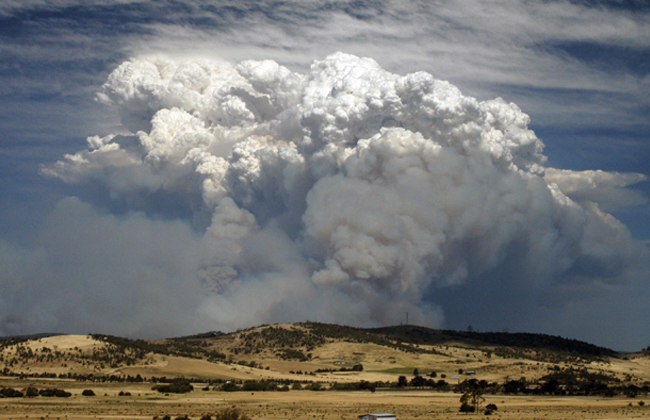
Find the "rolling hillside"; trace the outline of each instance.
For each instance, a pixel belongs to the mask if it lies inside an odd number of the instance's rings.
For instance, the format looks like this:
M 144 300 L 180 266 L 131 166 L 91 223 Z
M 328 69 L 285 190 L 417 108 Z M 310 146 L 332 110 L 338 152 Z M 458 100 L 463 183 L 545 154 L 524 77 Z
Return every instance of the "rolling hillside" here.
M 539 334 L 463 332 L 431 329 L 407 325 L 369 329 L 317 323 L 298 323 L 282 325 L 267 325 L 229 333 L 213 332 L 192 336 L 160 340 L 135 340 L 100 334 L 83 336 L 68 335 L 0 340 L 0 369 L 4 375 L 26 377 L 88 379 L 108 381 L 157 381 L 183 377 L 205 382 L 242 381 L 318 382 L 324 384 L 370 382 L 383 386 L 396 385 L 400 376 L 404 376 L 408 386 L 454 386 L 464 381 L 474 380 L 503 385 L 517 381 L 530 389 L 540 389 L 542 384 L 555 380 L 567 389 L 573 383 L 605 383 L 619 390 L 632 388 L 642 390 L 650 384 L 650 358 L 644 354 L 621 355 L 611 350 L 575 340 Z

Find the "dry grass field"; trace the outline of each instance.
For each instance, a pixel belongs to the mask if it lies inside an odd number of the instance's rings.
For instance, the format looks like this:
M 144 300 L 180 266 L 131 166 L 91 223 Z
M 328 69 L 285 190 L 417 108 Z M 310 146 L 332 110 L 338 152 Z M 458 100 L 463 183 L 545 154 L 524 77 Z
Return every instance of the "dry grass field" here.
M 6 374 L 0 378 L 0 390 L 13 389 L 25 392 L 28 387 L 62 389 L 73 394 L 67 398 L 38 396 L 30 398 L 0 398 L 0 419 L 81 420 L 154 419 L 169 415 L 173 419 L 186 415 L 195 420 L 234 406 L 253 419 L 276 419 L 353 420 L 363 413 L 392 412 L 400 419 L 450 419 L 477 418 L 549 420 L 572 419 L 650 419 L 650 399 L 647 393 L 650 383 L 650 358 L 647 354 L 621 355 L 581 343 L 546 337 L 525 337 L 524 345 L 480 341 L 479 334 L 463 340 L 453 335 L 440 340 L 422 336 L 431 332 L 415 330 L 416 337 L 412 342 L 396 334 L 369 335 L 367 331 L 338 329 L 333 326 L 293 324 L 261 327 L 235 333 L 148 342 L 98 336 L 66 335 L 0 342 L 0 369 Z M 499 408 L 492 415 L 459 413 L 461 394 L 448 391 L 463 381 L 474 380 L 497 384 L 524 378 L 532 390 L 547 383 L 546 374 L 563 371 L 600 376 L 618 389 L 615 396 L 506 395 L 503 391 L 485 393 L 483 405 L 494 404 Z M 227 381 L 242 383 L 248 380 L 307 384 L 318 381 L 325 389 L 336 383 L 384 383 L 375 391 L 316 391 L 308 390 L 223 392 L 220 385 Z M 412 378 L 415 368 L 423 375 L 436 371 L 436 380 L 444 379 L 450 385 L 445 389 L 395 388 L 398 376 Z M 184 394 L 166 394 L 155 391 L 148 379 L 155 378 L 194 378 L 194 390 Z M 112 381 L 72 380 L 74 375 L 97 379 L 118 378 Z M 143 377 L 145 382 L 119 382 L 120 377 Z M 638 390 L 634 399 L 627 396 L 629 388 Z M 81 395 L 90 388 L 96 396 Z M 363 365 L 363 370 L 351 370 L 354 365 Z M 540 346 L 535 340 L 548 342 Z M 569 389 L 561 383 L 559 389 Z
M 196 390 L 188 394 L 165 396 L 151 390 L 150 384 L 92 384 L 69 381 L 39 381 L 2 378 L 0 385 L 23 389 L 30 385 L 38 387 L 60 387 L 74 394 L 69 398 L 8 398 L 0 400 L 0 420 L 19 419 L 78 420 L 151 419 L 169 414 L 173 419 L 184 414 L 196 420 L 206 414 L 213 414 L 225 408 L 236 407 L 253 419 L 267 420 L 288 419 L 355 420 L 358 415 L 370 412 L 390 412 L 396 414 L 399 420 L 467 418 L 528 419 L 560 420 L 565 419 L 650 419 L 650 404 L 641 407 L 638 403 L 643 399 L 580 397 L 539 397 L 488 395 L 484 404 L 495 403 L 499 409 L 491 416 L 458 413 L 459 395 L 452 393 L 440 393 L 429 391 L 379 391 L 372 393 L 365 391 L 311 391 L 305 390 L 285 392 L 228 392 Z M 85 389 L 93 389 L 97 396 L 85 397 L 80 394 Z M 118 396 L 120 391 L 131 396 Z

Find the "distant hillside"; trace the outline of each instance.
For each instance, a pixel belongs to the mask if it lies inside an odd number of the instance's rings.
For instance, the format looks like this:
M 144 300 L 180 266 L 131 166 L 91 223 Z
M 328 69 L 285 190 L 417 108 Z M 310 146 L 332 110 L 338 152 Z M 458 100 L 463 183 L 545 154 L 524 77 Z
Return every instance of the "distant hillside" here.
M 170 340 L 193 342 L 206 339 L 216 339 L 229 340 L 235 337 L 246 337 L 245 344 L 258 339 L 263 342 L 266 348 L 299 347 L 312 347 L 323 344 L 328 340 L 338 340 L 357 343 L 372 343 L 412 352 L 424 352 L 419 346 L 437 346 L 451 343 L 460 344 L 475 348 L 488 347 L 505 347 L 538 351 L 557 352 L 563 355 L 588 359 L 614 357 L 618 354 L 613 350 L 577 340 L 543 334 L 529 333 L 487 332 L 440 330 L 414 325 L 404 325 L 375 328 L 360 328 L 341 325 L 311 322 L 293 324 L 302 328 L 284 328 L 277 326 L 262 326 L 231 333 L 212 332 L 184 337 L 174 338 Z
M 381 335 L 413 344 L 439 345 L 454 342 L 463 342 L 472 343 L 476 346 L 492 345 L 532 349 L 543 349 L 567 353 L 583 357 L 612 357 L 616 355 L 616 351 L 577 340 L 543 334 L 527 333 L 486 332 L 442 330 L 437 330 L 424 327 L 407 325 L 367 329 L 369 333 Z
M 620 355 L 609 349 L 576 340 L 542 334 L 437 330 L 419 326 L 407 325 L 377 328 L 360 328 L 331 324 L 306 322 L 292 324 L 264 325 L 228 333 L 212 332 L 159 340 L 132 339 L 102 334 L 0 339 L 0 374 L 16 377 L 53 378 L 119 381 L 156 381 L 182 377 L 208 381 L 246 381 L 313 382 L 347 384 L 365 382 L 395 384 L 398 378 L 409 379 L 409 386 L 423 387 L 422 377 L 445 390 L 447 377 L 457 382 L 470 375 L 471 379 L 503 384 L 516 377 L 520 382 L 518 386 L 533 390 L 550 376 L 587 382 L 595 378 L 605 378 L 617 386 L 650 387 L 650 358 L 648 354 Z M 416 380 L 415 372 L 420 372 L 421 378 Z

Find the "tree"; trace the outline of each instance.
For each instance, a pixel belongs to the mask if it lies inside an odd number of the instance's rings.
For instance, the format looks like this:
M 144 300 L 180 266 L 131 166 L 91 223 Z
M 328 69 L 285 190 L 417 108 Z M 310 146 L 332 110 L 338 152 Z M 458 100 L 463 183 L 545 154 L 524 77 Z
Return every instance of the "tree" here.
M 412 378 L 410 382 L 411 386 L 419 388 L 424 387 L 427 385 L 427 380 L 421 376 L 418 375 L 413 378 Z
M 419 371 L 416 367 L 413 371 L 413 376 L 415 377 L 419 376 Z
M 39 395 L 38 390 L 38 389 L 32 386 L 29 386 L 25 391 L 25 396 L 28 397 L 36 397 Z
M 550 379 L 545 383 L 541 386 L 541 392 L 547 394 L 555 394 L 558 390 L 559 384 L 558 380 L 554 379 Z
M 406 376 L 399 376 L 398 379 L 398 387 L 400 387 L 402 388 L 407 386 L 407 380 Z
M 461 412 L 479 412 L 481 403 L 485 401 L 483 394 L 483 390 L 479 388 L 475 388 L 466 392 L 462 395 L 460 399 L 461 407 Z M 463 411 L 464 409 L 467 410 L 467 406 L 471 406 L 471 411 Z
M 187 393 L 192 391 L 193 387 L 188 379 L 180 378 L 175 378 L 170 384 L 166 385 L 156 385 L 152 387 L 152 390 L 155 390 L 161 393 Z
M 443 381 L 442 379 L 437 381 L 436 386 L 439 390 L 443 391 L 448 390 L 449 386 L 449 382 L 448 384 L 444 379 Z
M 361 380 L 358 385 L 358 389 L 361 390 L 368 390 L 372 392 L 370 393 L 374 393 L 376 390 L 376 383 L 372 383 L 368 381 L 362 380 Z
M 227 381 L 222 387 L 222 391 L 229 392 L 233 392 L 239 390 L 239 388 L 234 382 L 230 381 Z

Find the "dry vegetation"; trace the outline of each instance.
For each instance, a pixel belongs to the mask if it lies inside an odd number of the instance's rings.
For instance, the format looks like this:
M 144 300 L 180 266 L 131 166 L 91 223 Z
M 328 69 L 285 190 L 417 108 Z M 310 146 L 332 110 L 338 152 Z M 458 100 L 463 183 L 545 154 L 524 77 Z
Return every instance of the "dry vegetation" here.
M 358 391 L 335 392 L 291 391 L 287 393 L 275 392 L 228 392 L 196 390 L 189 394 L 177 395 L 161 395 L 151 390 L 147 384 L 134 384 L 124 385 L 105 383 L 92 385 L 70 381 L 55 381 L 47 383 L 37 381 L 3 380 L 0 384 L 20 387 L 28 385 L 58 387 L 68 389 L 74 395 L 64 399 L 38 397 L 30 399 L 24 398 L 11 398 L 0 401 L 0 419 L 60 419 L 77 420 L 152 419 L 157 416 L 160 420 L 167 414 L 173 419 L 183 415 L 198 420 L 206 414 L 214 415 L 224 409 L 235 407 L 253 419 L 316 419 L 329 420 L 356 419 L 357 415 L 370 412 L 394 412 L 400 420 L 421 419 L 448 419 L 464 415 L 458 414 L 459 394 L 428 391 L 381 391 L 373 393 Z M 488 395 L 484 404 L 495 403 L 499 409 L 492 417 L 500 419 L 634 419 L 647 418 L 650 414 L 650 407 L 638 405 L 641 399 L 581 397 L 543 397 Z M 81 391 L 91 386 L 97 395 L 93 397 L 83 397 Z M 120 392 L 131 395 L 119 396 Z
M 418 418 L 446 418 L 459 415 L 459 398 L 465 392 L 478 389 L 483 398 L 482 408 L 491 403 L 498 407 L 493 416 L 505 419 L 534 418 L 590 418 L 594 419 L 643 418 L 650 416 L 650 358 L 647 354 L 619 355 L 610 350 L 579 342 L 541 335 L 436 331 L 408 326 L 368 330 L 333 325 L 308 323 L 302 324 L 264 326 L 229 334 L 214 333 L 160 341 L 131 340 L 103 335 L 46 337 L 0 341 L 0 398 L 0 418 L 71 419 L 133 418 L 146 419 L 187 416 L 196 420 L 234 406 L 253 419 L 307 418 L 314 419 L 353 419 L 364 412 L 395 412 L 399 419 Z M 70 397 L 49 397 L 54 390 L 66 390 Z M 91 389 L 96 396 L 81 395 Z

